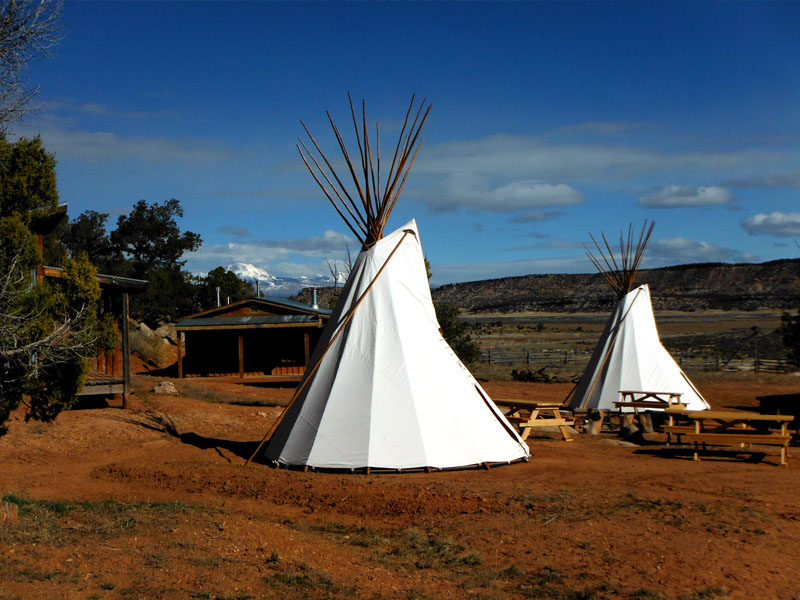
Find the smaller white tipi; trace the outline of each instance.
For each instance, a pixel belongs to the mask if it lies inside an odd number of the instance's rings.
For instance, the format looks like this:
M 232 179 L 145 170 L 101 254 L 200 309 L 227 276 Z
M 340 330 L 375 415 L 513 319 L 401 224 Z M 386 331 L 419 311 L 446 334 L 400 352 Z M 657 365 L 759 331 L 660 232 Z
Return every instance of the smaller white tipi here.
M 622 297 L 607 324 L 579 382 L 566 401 L 566 407 L 579 410 L 595 409 L 616 410 L 614 402 L 620 400 L 620 390 L 680 393 L 682 402 L 691 410 L 707 410 L 710 406 L 660 342 L 647 284 L 631 289 L 653 227 L 652 223 L 646 235 L 644 227 L 635 248 L 629 227 L 627 244 L 621 240 L 621 263 L 618 267 L 607 241 L 603 238 L 609 259 L 594 239 L 595 245 L 605 263 L 601 264 L 587 249 L 590 258 L 611 285 Z
M 421 128 L 430 108 L 423 112 L 424 100 L 412 121 L 413 97 L 389 170 L 382 171 L 380 150 L 373 158 L 363 105 L 360 119 L 350 103 L 361 161 L 356 167 L 335 124 L 330 120 L 356 190 L 348 192 L 309 132 L 313 153 L 302 141 L 299 150 L 312 176 L 363 246 L 294 397 L 267 435 L 271 439 L 262 456 L 277 465 L 331 469 L 444 469 L 512 462 L 529 457 L 528 447 L 454 353 L 441 334 L 433 305 L 419 235 L 414 220 L 384 237 L 383 230 L 419 148 Z

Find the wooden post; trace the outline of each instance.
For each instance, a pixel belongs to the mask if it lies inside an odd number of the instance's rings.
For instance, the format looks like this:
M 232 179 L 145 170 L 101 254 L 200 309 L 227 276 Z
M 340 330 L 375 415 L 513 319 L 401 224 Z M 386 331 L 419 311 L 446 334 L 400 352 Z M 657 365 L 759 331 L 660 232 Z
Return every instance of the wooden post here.
M 129 331 L 129 297 L 127 293 L 123 291 L 122 296 L 122 319 L 121 317 L 122 347 L 123 379 L 124 382 L 122 408 L 127 410 L 129 406 L 130 384 L 130 354 Z
M 307 330 L 304 334 L 304 367 L 308 365 L 310 360 L 310 335 Z
M 241 333 L 238 337 L 238 345 L 239 367 L 239 376 L 243 378 L 244 376 L 244 367 L 243 344 L 243 336 Z
M 177 336 L 177 358 L 178 378 L 181 379 L 183 378 L 183 338 L 184 332 L 179 332 Z

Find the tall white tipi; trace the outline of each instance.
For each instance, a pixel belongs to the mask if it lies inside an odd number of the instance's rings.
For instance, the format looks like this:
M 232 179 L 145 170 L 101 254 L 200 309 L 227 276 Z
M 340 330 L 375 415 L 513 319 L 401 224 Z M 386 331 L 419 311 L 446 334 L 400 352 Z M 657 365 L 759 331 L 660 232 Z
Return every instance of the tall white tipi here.
M 652 223 L 646 234 L 644 227 L 636 246 L 629 228 L 627 243 L 621 240 L 621 263 L 617 264 L 604 236 L 608 259 L 595 240 L 595 245 L 605 264 L 601 264 L 589 251 L 589 256 L 611 285 L 622 297 L 607 323 L 579 382 L 567 400 L 566 407 L 579 410 L 593 409 L 616 410 L 614 402 L 620 400 L 620 391 L 625 390 L 652 392 L 681 393 L 680 400 L 691 410 L 706 410 L 709 405 L 662 344 L 659 337 L 653 312 L 648 285 L 644 285 L 631 289 L 653 227 Z
M 511 462 L 529 457 L 529 449 L 442 337 L 433 307 L 419 234 L 414 220 L 384 238 L 383 227 L 416 154 L 419 130 L 427 115 L 420 107 L 409 129 L 410 108 L 384 188 L 380 190 L 380 153 L 374 167 L 366 130 L 356 126 L 364 178 L 360 182 L 338 131 L 332 124 L 357 190 L 358 202 L 353 202 L 315 142 L 316 158 L 302 145 L 301 154 L 318 183 L 363 245 L 295 395 L 272 432 L 263 457 L 274 463 L 290 466 L 336 469 L 446 469 Z M 358 122 L 351 104 L 354 124 Z
M 691 410 L 705 410 L 710 406 L 660 342 L 650 298 L 649 287 L 645 284 L 629 292 L 621 299 L 606 326 L 587 366 L 567 405 L 571 408 L 581 410 L 590 409 L 617 410 L 613 403 L 620 400 L 620 390 L 629 390 L 680 393 L 682 402 Z

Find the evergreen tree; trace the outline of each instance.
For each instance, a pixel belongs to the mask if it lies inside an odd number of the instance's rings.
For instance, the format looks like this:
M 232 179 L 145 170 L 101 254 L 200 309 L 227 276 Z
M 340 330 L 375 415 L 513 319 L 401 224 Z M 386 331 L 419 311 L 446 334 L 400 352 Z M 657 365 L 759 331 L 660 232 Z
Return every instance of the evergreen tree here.
M 42 260 L 31 226 L 57 208 L 58 196 L 55 185 L 55 159 L 43 147 L 40 139 L 29 140 L 22 138 L 13 145 L 0 137 L 0 431 L 12 410 L 25 400 L 30 418 L 50 419 L 72 404 L 83 384 L 87 367 L 86 357 L 95 353 L 98 346 L 111 341 L 100 332 L 107 332 L 108 319 L 101 318 L 98 303 L 100 292 L 95 269 L 84 254 L 64 262 L 65 277 L 59 280 L 37 281 L 35 274 Z
M 795 365 L 800 366 L 800 309 L 795 317 L 789 313 L 785 313 L 781 318 L 781 326 L 778 328 L 787 351 L 787 358 L 790 363 Z
M 467 364 L 477 361 L 480 357 L 480 349 L 478 345 L 467 331 L 467 326 L 460 317 L 460 311 L 457 306 L 447 303 L 434 303 L 437 319 L 439 322 L 443 337 L 462 361 Z
M 109 214 L 87 211 L 70 223 L 64 236 L 64 244 L 71 256 L 84 251 L 103 273 L 146 280 L 150 282 L 144 293 L 131 297 L 131 315 L 154 326 L 163 321 L 172 321 L 198 310 L 196 298 L 197 293 L 190 274 L 182 270 L 185 260 L 181 260 L 184 253 L 198 249 L 201 243 L 200 235 L 192 232 L 182 232 L 177 222 L 184 212 L 179 200 L 172 199 L 161 204 L 157 203 L 149 204 L 143 199 L 136 203 L 130 213 L 119 217 L 115 229 L 109 233 L 105 230 Z
M 217 297 L 217 288 L 219 288 L 219 294 L 222 304 L 228 301 L 233 302 L 255 297 L 255 290 L 252 284 L 239 278 L 236 274 L 220 266 L 209 272 L 205 278 L 199 279 L 197 286 L 197 300 L 201 310 L 206 310 L 216 307 Z

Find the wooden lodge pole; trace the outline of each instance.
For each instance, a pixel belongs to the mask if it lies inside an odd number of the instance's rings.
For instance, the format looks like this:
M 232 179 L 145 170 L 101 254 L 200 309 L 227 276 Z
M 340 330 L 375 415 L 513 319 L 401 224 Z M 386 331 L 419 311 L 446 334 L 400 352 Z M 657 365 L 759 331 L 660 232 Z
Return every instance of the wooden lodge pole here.
M 127 292 L 122 292 L 122 325 L 121 329 L 122 335 L 122 340 L 123 386 L 123 392 L 122 409 L 129 409 L 130 381 L 130 353 L 129 330 L 129 296 Z
M 178 378 L 181 379 L 183 378 L 183 332 L 179 332 L 177 335 L 177 360 Z

